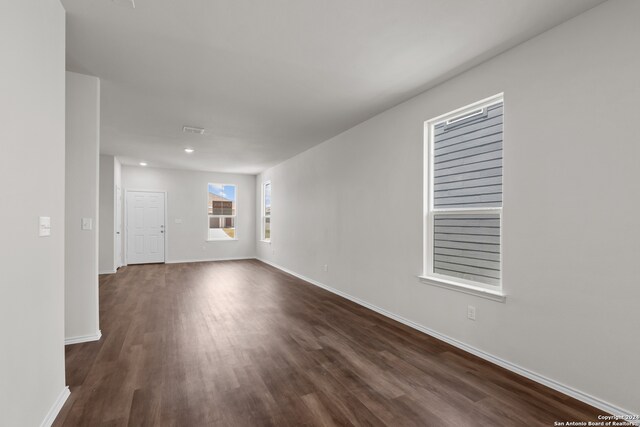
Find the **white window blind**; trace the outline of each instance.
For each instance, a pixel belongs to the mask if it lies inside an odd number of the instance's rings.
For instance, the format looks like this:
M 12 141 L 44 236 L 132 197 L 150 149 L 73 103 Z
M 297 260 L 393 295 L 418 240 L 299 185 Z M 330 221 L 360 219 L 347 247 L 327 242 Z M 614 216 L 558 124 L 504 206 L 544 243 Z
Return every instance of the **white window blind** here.
M 426 167 L 429 172 L 428 187 L 425 275 L 455 280 L 461 283 L 496 288 L 501 286 L 501 237 L 503 165 L 503 100 L 501 95 L 426 122 L 428 159 Z

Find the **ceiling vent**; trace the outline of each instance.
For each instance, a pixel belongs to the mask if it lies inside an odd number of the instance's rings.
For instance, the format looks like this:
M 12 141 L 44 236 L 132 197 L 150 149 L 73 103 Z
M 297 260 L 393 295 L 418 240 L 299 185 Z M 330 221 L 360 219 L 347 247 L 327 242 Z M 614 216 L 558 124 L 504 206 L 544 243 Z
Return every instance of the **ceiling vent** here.
M 204 135 L 205 131 L 205 129 L 203 128 L 188 126 L 183 126 L 182 131 L 185 133 L 190 133 Z
M 112 0 L 113 3 L 135 9 L 135 0 Z

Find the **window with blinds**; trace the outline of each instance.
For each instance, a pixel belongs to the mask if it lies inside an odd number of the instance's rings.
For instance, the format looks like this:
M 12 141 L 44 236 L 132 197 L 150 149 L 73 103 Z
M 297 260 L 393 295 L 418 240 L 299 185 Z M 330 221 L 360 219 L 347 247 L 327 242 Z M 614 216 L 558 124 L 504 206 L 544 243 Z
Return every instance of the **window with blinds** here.
M 428 163 L 425 168 L 428 172 L 427 221 L 425 275 L 459 283 L 496 289 L 501 287 L 501 234 L 503 167 L 503 99 L 500 95 L 426 122 Z
M 271 181 L 263 182 L 262 197 L 262 240 L 267 242 L 271 240 Z

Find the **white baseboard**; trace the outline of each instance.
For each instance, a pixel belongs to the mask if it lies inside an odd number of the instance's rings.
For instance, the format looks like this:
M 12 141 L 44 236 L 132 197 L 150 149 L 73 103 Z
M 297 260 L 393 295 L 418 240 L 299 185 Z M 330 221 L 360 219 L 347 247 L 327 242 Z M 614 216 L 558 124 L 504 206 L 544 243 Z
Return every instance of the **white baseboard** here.
M 101 275 L 108 274 L 112 274 L 116 273 L 116 270 L 106 270 L 104 271 L 99 271 L 99 273 L 97 274 Z
M 101 336 L 101 332 L 100 330 L 95 334 L 80 336 L 65 338 L 65 345 L 77 344 L 80 343 L 91 342 L 100 340 Z
M 326 285 L 264 259 L 256 258 L 260 261 L 312 284 L 349 300 L 417 330 L 454 346 L 504 368 L 590 405 L 607 413 L 623 417 L 628 417 L 636 415 L 629 411 L 549 378 L 469 345 L 424 326 L 383 309 L 358 298 Z
M 229 257 L 227 258 L 217 258 L 195 259 L 168 260 L 164 262 L 167 264 L 190 263 L 208 262 L 223 261 L 243 260 L 256 259 L 255 257 Z
M 54 421 L 70 394 L 69 386 L 65 386 L 58 396 L 56 400 L 50 409 L 45 418 L 40 425 L 40 427 L 50 427 Z

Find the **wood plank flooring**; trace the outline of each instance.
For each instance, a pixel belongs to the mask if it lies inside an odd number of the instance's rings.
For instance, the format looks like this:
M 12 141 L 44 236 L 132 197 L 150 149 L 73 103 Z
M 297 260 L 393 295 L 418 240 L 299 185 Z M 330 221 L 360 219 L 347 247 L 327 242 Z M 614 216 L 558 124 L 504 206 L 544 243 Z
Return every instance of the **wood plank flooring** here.
M 102 339 L 98 342 L 66 346 L 67 383 L 72 391 L 54 426 L 329 426 L 333 425 L 404 426 L 551 426 L 556 421 L 596 420 L 598 410 L 514 374 L 255 260 L 220 262 L 133 266 L 121 268 L 117 274 L 100 277 L 100 312 Z

